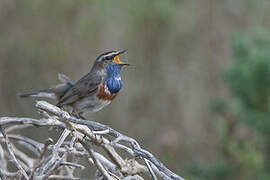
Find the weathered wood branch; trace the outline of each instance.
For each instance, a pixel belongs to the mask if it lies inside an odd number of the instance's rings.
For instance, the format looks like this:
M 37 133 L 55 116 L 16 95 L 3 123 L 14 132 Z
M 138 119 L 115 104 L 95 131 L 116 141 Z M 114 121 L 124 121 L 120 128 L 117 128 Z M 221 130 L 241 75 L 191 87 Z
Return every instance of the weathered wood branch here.
M 185 180 L 171 171 L 165 166 L 152 154 L 148 151 L 142 148 L 134 139 L 124 135 L 110 127 L 100 123 L 93 121 L 78 119 L 57 107 L 44 101 L 38 101 L 36 104 L 38 111 L 43 117 L 39 119 L 11 117 L 0 117 L 0 130 L 2 135 L 0 137 L 0 156 L 1 160 L 0 167 L 0 179 L 13 179 L 15 178 L 31 180 L 56 179 L 80 179 L 80 177 L 75 177 L 74 170 L 87 168 L 80 164 L 80 158 L 86 158 L 91 164 L 97 168 L 96 179 L 107 179 L 112 180 L 117 179 L 143 179 L 142 174 L 147 175 L 153 179 L 180 180 Z M 38 127 L 43 126 L 55 127 L 63 129 L 62 133 L 55 144 L 49 137 L 44 143 L 37 142 L 29 137 L 25 137 L 18 134 L 13 134 L 14 130 L 19 130 L 31 127 Z M 30 157 L 20 149 L 15 147 L 19 145 L 29 150 L 35 158 Z M 10 172 L 7 164 L 10 159 L 17 169 L 17 171 Z M 129 156 L 122 157 L 117 153 L 117 149 L 124 150 Z M 95 147 L 101 147 L 105 154 L 95 152 Z M 140 164 L 139 158 L 143 160 L 144 164 Z M 131 156 L 132 158 L 126 158 Z

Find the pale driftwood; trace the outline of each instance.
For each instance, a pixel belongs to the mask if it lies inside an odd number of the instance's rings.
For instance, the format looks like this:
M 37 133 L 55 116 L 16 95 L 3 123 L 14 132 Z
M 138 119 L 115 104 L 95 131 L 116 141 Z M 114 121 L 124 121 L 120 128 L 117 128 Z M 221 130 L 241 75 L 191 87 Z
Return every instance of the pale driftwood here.
M 41 119 L 10 117 L 4 117 L 0 118 L 0 130 L 2 134 L 0 137 L 0 153 L 1 158 L 0 169 L 0 179 L 25 179 L 29 180 L 60 179 L 82 179 L 79 177 L 74 177 L 74 170 L 88 168 L 81 165 L 79 159 L 84 158 L 88 159 L 91 165 L 97 167 L 96 179 L 107 179 L 111 180 L 126 179 L 143 179 L 141 174 L 149 175 L 152 179 L 179 180 L 185 180 L 171 171 L 166 167 L 153 155 L 148 151 L 142 149 L 138 143 L 132 138 L 126 136 L 106 125 L 93 121 L 77 119 L 61 109 L 44 101 L 38 101 L 36 104 L 38 111 L 43 117 Z M 47 141 L 43 143 L 38 142 L 28 137 L 12 133 L 13 131 L 36 126 L 43 126 L 56 127 L 64 130 L 63 131 L 55 144 L 49 137 Z M 14 145 L 12 142 L 16 142 L 23 147 L 27 149 L 35 155 L 35 158 L 31 158 Z M 12 160 L 18 171 L 11 172 L 7 169 L 7 160 Z M 117 153 L 116 149 L 122 149 L 133 158 L 122 157 Z M 107 155 L 107 159 L 105 155 L 94 151 L 97 146 L 101 147 Z M 141 158 L 145 165 L 140 164 L 137 160 Z M 71 157 L 72 161 L 68 161 L 66 157 Z M 72 140 L 65 140 L 70 136 Z M 112 140 L 108 139 L 109 135 Z

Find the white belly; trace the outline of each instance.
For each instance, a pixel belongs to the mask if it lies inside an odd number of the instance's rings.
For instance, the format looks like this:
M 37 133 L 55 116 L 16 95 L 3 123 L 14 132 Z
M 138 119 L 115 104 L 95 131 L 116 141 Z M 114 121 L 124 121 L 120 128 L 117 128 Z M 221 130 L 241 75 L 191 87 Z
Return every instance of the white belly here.
M 104 101 L 99 99 L 95 96 L 89 96 L 91 97 L 86 97 L 77 102 L 73 105 L 74 110 L 78 112 L 96 112 L 100 110 L 104 107 L 110 104 L 111 101 Z

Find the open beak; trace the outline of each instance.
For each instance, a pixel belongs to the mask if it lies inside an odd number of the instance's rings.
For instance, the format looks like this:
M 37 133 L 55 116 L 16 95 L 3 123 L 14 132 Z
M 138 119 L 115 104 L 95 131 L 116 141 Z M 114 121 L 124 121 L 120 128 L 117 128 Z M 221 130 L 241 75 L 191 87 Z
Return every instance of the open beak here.
M 126 49 L 127 50 L 118 51 L 116 56 L 114 57 L 113 62 L 117 64 L 126 65 L 130 65 L 123 62 L 120 60 L 120 56 L 126 52 L 128 50 Z
M 124 63 L 120 65 L 124 66 L 130 66 L 130 64 Z

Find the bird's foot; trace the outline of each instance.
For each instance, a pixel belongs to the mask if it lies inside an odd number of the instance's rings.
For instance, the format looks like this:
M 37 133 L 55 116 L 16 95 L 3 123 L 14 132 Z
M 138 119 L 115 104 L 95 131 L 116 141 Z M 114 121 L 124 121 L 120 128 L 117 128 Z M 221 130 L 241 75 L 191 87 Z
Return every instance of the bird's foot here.
M 79 118 L 85 120 L 86 120 L 86 118 L 80 114 L 79 113 Z
M 81 112 L 77 113 L 79 112 L 72 111 L 72 113 L 71 114 L 75 117 L 79 119 L 81 119 L 86 120 L 86 119 L 82 114 L 84 113 Z

